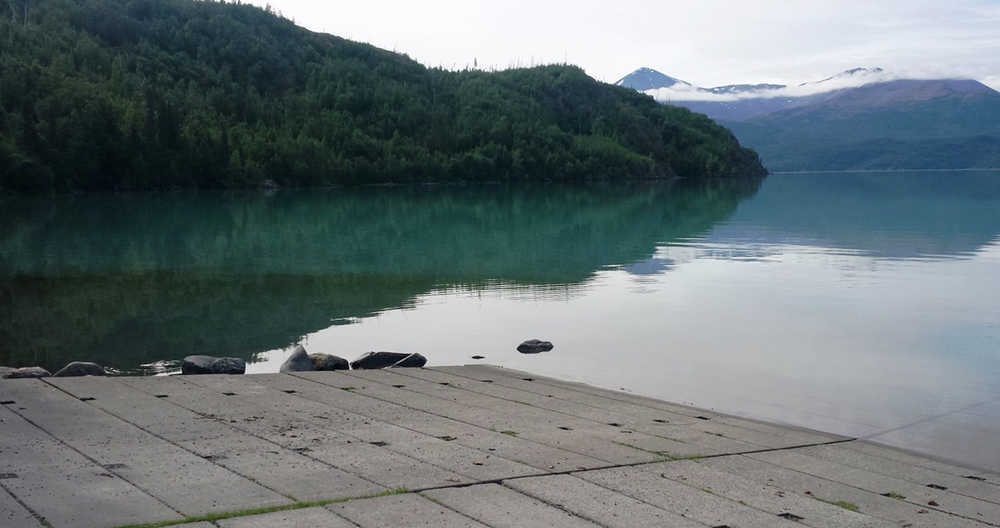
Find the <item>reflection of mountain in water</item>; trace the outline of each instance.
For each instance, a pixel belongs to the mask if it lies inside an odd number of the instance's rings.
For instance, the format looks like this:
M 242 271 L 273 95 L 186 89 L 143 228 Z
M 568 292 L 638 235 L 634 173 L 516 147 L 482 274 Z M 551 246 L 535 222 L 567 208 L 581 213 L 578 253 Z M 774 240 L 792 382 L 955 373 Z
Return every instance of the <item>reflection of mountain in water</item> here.
M 10 199 L 0 205 L 0 358 L 0 365 L 41 364 L 54 369 L 75 358 L 130 369 L 143 362 L 200 353 L 249 356 L 252 352 L 286 346 L 305 334 L 330 326 L 337 319 L 368 316 L 383 310 L 411 305 L 415 297 L 438 287 L 484 288 L 507 284 L 543 289 L 583 283 L 598 269 L 650 259 L 658 243 L 701 233 L 732 213 L 740 199 L 756 190 L 755 182 L 723 188 L 671 188 L 661 185 L 598 188 L 567 186 L 361 189 L 279 193 L 275 196 L 227 194 L 92 195 L 38 199 Z
M 716 227 L 703 241 L 708 245 L 724 246 L 725 250 L 709 250 L 714 258 L 726 258 L 732 251 L 735 258 L 752 258 L 776 251 L 775 245 L 799 245 L 838 249 L 844 252 L 891 259 L 961 258 L 970 256 L 995 239 L 1000 231 L 1000 172 L 931 172 L 927 173 L 861 173 L 787 174 L 772 175 L 754 198 L 743 203 L 729 221 Z

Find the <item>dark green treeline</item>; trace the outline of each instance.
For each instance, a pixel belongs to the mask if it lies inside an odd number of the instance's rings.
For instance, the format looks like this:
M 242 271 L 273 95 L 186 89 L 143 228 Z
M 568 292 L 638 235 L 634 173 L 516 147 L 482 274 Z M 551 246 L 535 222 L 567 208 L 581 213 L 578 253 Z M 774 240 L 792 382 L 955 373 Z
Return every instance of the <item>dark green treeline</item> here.
M 416 181 L 607 180 L 684 177 L 696 181 L 763 174 L 756 154 L 740 146 L 729 131 L 701 115 L 655 103 L 649 96 L 597 82 L 573 66 L 551 66 L 495 72 L 431 70 L 402 55 L 301 28 L 269 11 L 246 5 L 184 0 L 51 0 L 30 3 L 26 18 L 22 0 L 11 0 L 12 11 L 0 19 L 0 188 L 23 190 L 104 190 L 250 187 L 272 181 L 282 186 L 319 186 L 331 184 Z

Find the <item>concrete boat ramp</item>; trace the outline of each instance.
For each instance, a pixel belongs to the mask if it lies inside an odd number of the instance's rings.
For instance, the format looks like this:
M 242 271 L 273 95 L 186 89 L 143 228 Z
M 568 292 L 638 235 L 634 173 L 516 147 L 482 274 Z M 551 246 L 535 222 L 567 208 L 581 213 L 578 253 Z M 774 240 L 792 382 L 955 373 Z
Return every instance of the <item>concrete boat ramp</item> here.
M 181 524 L 191 528 L 380 527 L 793 527 L 1000 527 L 1000 476 L 848 438 L 750 420 L 492 366 L 259 375 L 125 378 L 56 378 L 0 381 L 0 527 L 71 527 L 75 528 Z

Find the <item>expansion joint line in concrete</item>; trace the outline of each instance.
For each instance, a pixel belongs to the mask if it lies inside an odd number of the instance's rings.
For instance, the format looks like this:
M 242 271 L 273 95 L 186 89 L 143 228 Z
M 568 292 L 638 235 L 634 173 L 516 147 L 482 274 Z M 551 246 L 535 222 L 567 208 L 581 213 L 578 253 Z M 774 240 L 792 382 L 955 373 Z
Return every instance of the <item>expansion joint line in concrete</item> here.
M 18 504 L 22 507 L 37 521 L 44 527 L 49 528 L 52 526 L 45 518 L 17 496 L 9 489 L 0 482 L 0 490 L 6 493 Z
M 118 478 L 127 483 L 161 504 L 165 507 L 183 517 L 184 514 L 163 501 L 148 490 L 115 471 L 116 470 L 107 468 L 105 464 L 101 464 L 98 460 L 69 444 L 46 429 L 17 411 L 15 408 L 8 407 L 11 411 L 31 425 L 71 451 L 79 455 L 89 462 L 113 474 Z M 65 392 L 60 389 L 61 392 Z
M 672 462 L 669 460 L 659 460 L 624 464 L 616 464 L 584 470 L 573 470 L 555 471 L 539 474 L 507 477 L 438 486 L 433 486 L 379 494 L 375 496 L 390 494 L 420 494 L 430 491 L 465 488 L 482 485 L 494 484 L 504 486 L 508 481 L 555 476 L 563 476 L 581 472 L 632 468 L 647 465 Z M 310 501 L 274 507 L 272 511 L 288 511 L 326 505 L 373 498 L 373 495 Z M 709 458 L 791 450 L 817 446 L 838 444 L 851 440 L 838 440 L 834 441 L 781 448 L 776 448 L 705 456 L 699 458 Z M 179 520 L 145 525 L 135 525 L 136 528 L 151 527 L 163 527 L 180 525 L 206 519 L 203 517 L 187 517 Z M 538 497 L 528 494 L 533 498 L 576 517 L 601 525 L 601 523 Z M 260 512 L 247 513 L 237 512 L 215 514 L 217 519 L 224 519 L 247 517 L 260 514 Z M 452 510 L 464 517 L 473 518 L 460 512 Z M 421 495 L 429 500 L 436 502 L 433 498 Z M 630 497 L 643 503 L 641 499 Z

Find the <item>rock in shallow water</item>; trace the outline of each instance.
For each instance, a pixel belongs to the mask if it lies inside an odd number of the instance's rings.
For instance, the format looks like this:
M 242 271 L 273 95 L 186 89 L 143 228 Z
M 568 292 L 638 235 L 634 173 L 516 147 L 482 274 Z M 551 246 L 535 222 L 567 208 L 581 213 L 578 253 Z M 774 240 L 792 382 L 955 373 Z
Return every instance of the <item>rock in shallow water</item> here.
M 303 372 L 316 370 L 313 362 L 308 355 L 304 347 L 298 344 L 292 353 L 280 367 L 279 372 Z
M 51 376 L 51 373 L 40 367 L 27 367 L 23 368 L 13 369 L 2 376 L 7 379 L 15 379 L 38 378 L 47 377 Z
M 185 356 L 182 366 L 182 374 L 186 375 L 203 374 L 244 374 L 246 367 L 244 359 L 226 357 L 222 358 L 210 356 L 199 355 Z
M 346 359 L 332 355 L 319 353 L 317 354 L 309 354 L 309 358 L 313 364 L 316 371 L 321 371 L 348 370 L 350 367 L 349 363 Z
M 72 362 L 53 374 L 53 377 L 68 377 L 91 376 L 105 376 L 106 373 L 103 367 L 91 362 Z
M 518 352 L 525 354 L 535 354 L 552 350 L 554 346 L 551 342 L 538 340 L 539 339 L 532 339 L 522 342 L 517 348 Z
M 402 368 L 404 367 L 415 368 L 424 366 L 428 360 L 419 353 L 410 354 L 393 352 L 370 352 L 350 363 L 351 368 L 356 369 Z

